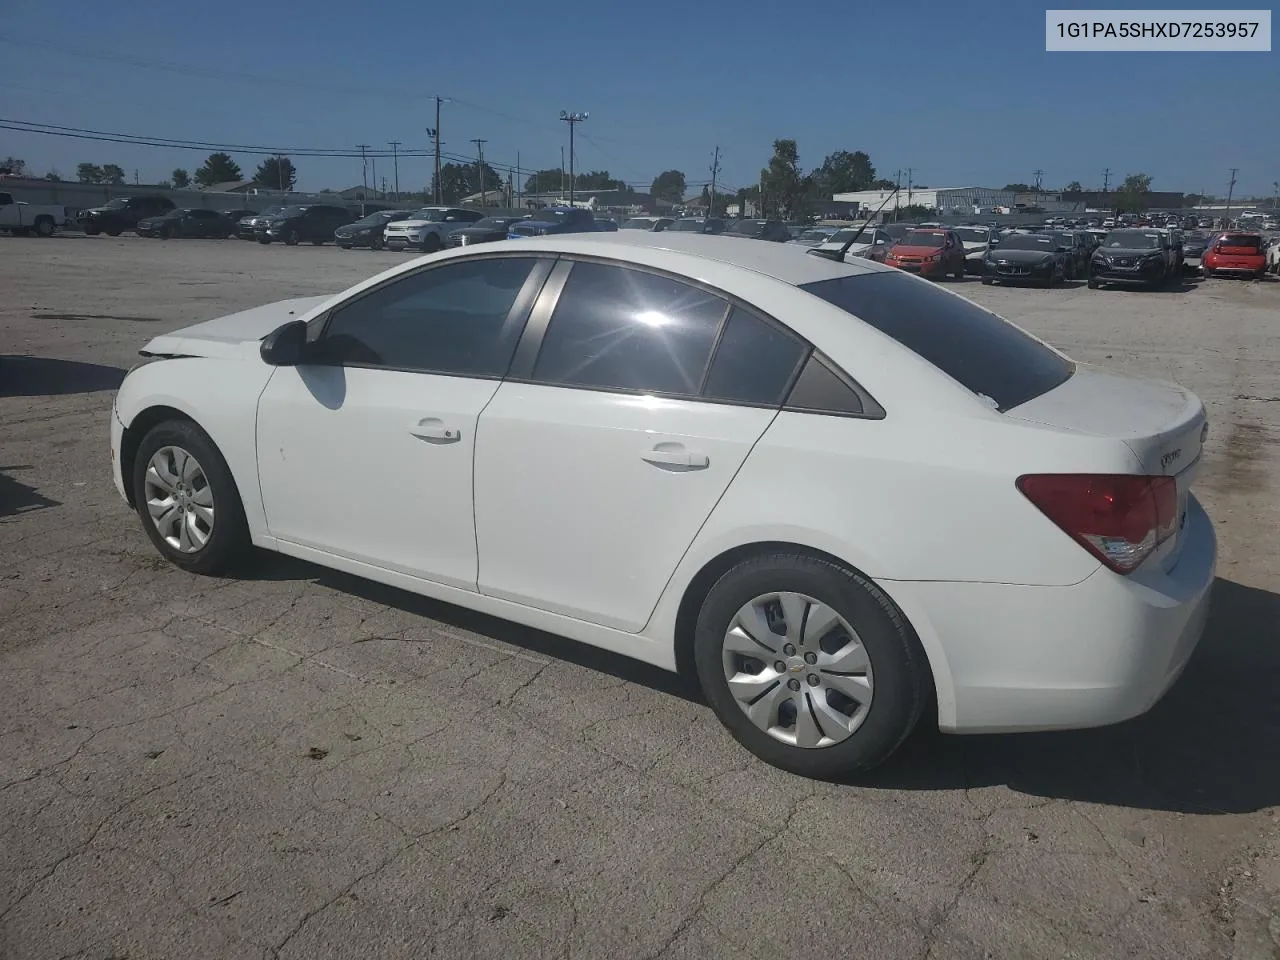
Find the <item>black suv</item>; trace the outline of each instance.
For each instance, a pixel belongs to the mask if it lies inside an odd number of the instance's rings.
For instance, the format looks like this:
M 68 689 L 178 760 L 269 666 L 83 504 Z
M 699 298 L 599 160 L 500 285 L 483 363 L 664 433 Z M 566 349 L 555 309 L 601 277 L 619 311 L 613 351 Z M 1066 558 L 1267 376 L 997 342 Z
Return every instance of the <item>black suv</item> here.
M 119 236 L 123 231 L 136 229 L 139 220 L 163 215 L 174 209 L 176 205 L 167 197 L 156 195 L 140 195 L 113 199 L 103 206 L 81 211 L 76 217 L 87 236 L 105 233 L 109 236 Z
M 266 245 L 278 239 L 288 245 L 295 245 L 304 240 L 319 245 L 333 239 L 336 230 L 359 219 L 357 215 L 342 207 L 322 204 L 287 206 L 276 216 L 268 219 L 262 218 L 254 225 L 257 241 Z

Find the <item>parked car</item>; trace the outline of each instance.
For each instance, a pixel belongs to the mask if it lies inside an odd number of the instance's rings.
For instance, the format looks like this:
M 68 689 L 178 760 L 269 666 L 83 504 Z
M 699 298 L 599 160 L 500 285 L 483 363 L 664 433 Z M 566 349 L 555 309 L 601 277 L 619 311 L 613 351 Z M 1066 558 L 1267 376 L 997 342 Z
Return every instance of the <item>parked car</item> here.
M 1017 234 L 1007 235 L 985 255 L 983 263 L 982 284 L 989 285 L 998 282 L 1004 284 L 1030 283 L 1050 287 L 1066 278 L 1068 250 L 1052 236 L 1045 234 Z
M 884 260 L 885 265 L 933 279 L 941 279 L 947 276 L 963 279 L 965 272 L 965 251 L 963 245 L 953 231 L 946 229 L 918 229 L 910 232 L 892 245 Z
M 464 246 L 506 240 L 512 225 L 525 218 L 517 216 L 499 216 L 495 217 L 486 217 L 472 224 L 455 230 L 449 235 L 447 243 L 451 247 Z
M 223 211 L 219 211 L 219 215 L 224 217 L 233 223 L 233 234 L 238 234 L 237 226 L 240 220 L 246 217 L 251 217 L 256 215 L 255 211 L 246 208 Z
M 285 207 L 280 213 L 255 225 L 258 242 L 266 244 L 279 240 L 290 246 L 307 240 L 317 246 L 333 239 L 336 229 L 358 219 L 353 212 L 343 207 L 324 204 L 305 204 Z
M 519 220 L 510 227 L 508 235 L 510 239 L 521 239 L 535 236 L 590 232 L 597 232 L 594 215 L 590 210 L 573 207 L 548 207 L 534 212 L 530 217 Z
M 787 242 L 793 245 L 808 247 L 817 247 L 827 241 L 838 232 L 838 228 L 832 227 L 812 227 L 801 232 L 799 236 L 795 237 Z
M 954 227 L 954 232 L 962 244 L 965 255 L 965 270 L 967 274 L 981 275 L 983 271 L 983 260 L 997 234 L 992 228 L 985 226 L 970 225 Z
M 234 233 L 237 225 L 216 211 L 199 208 L 178 208 L 159 216 L 146 218 L 138 221 L 135 228 L 138 236 L 166 239 L 177 238 L 206 238 L 225 239 Z
M 724 219 L 718 218 L 692 217 L 686 217 L 675 220 L 667 229 L 677 232 L 709 234 L 717 235 L 726 232 L 728 224 Z
M 696 678 L 711 709 L 745 748 L 772 765 L 806 776 L 841 777 L 885 761 L 928 710 L 946 732 L 1043 730 L 1112 724 L 1151 709 L 1193 656 L 1207 617 L 1216 564 L 1215 531 L 1192 491 L 1207 426 L 1204 404 L 1186 389 L 1076 362 L 975 303 L 893 270 L 701 236 L 618 237 L 593 233 L 539 237 L 501 251 L 459 249 L 399 266 L 347 289 L 260 307 L 155 337 L 118 389 L 109 421 L 112 478 L 159 555 L 189 573 L 228 571 L 253 544 L 591 644 Z
M 413 247 L 428 253 L 443 249 L 453 231 L 472 225 L 485 217 L 480 211 L 458 207 L 432 206 L 419 209 L 406 219 L 389 224 L 385 230 L 384 237 L 387 247 L 393 250 L 402 250 L 408 247 Z
M 1205 278 L 1219 275 L 1252 276 L 1261 279 L 1266 273 L 1266 256 L 1263 246 L 1263 239 L 1260 233 L 1232 231 L 1219 235 L 1206 250 L 1201 259 L 1201 265 Z
M 104 205 L 80 211 L 77 219 L 85 234 L 90 236 L 102 233 L 115 237 L 126 231 L 135 229 L 139 220 L 162 215 L 174 209 L 176 205 L 169 198 L 157 195 L 137 195 L 115 198 Z
M 1050 234 L 1056 245 L 1065 248 L 1065 280 L 1075 280 L 1087 277 L 1093 246 L 1079 231 L 1057 231 Z
M 1096 289 L 1109 283 L 1140 284 L 1153 288 L 1161 286 L 1173 275 L 1175 256 L 1168 233 L 1159 230 L 1135 228 L 1123 228 L 1110 232 L 1091 258 L 1088 282 L 1089 289 Z
M 845 254 L 845 260 L 851 260 L 857 258 L 867 259 L 883 263 L 888 252 L 895 241 L 885 229 L 877 227 L 865 227 L 859 232 L 859 228 L 841 228 L 826 241 L 818 245 L 817 250 L 838 252 L 847 242 L 854 241 Z
M 44 237 L 52 236 L 56 229 L 64 224 L 67 218 L 65 206 L 56 205 L 31 204 L 24 201 L 17 201 L 9 192 L 0 192 L 0 230 L 6 230 L 15 235 L 24 236 L 33 233 L 37 236 Z
M 275 205 L 259 213 L 253 213 L 241 217 L 236 223 L 236 235 L 239 239 L 250 240 L 256 240 L 258 236 L 258 230 L 260 226 L 265 230 L 266 223 L 271 219 L 278 216 L 285 209 L 285 205 Z
M 366 247 L 372 250 L 381 250 L 385 242 L 385 230 L 388 224 L 405 220 L 413 214 L 407 210 L 388 210 L 371 213 L 361 219 L 337 228 L 334 234 L 335 243 L 342 249 L 350 249 L 354 247 Z
M 1208 238 L 1204 233 L 1196 231 L 1183 233 L 1183 249 L 1184 259 L 1200 259 L 1208 245 Z
M 611 218 L 605 217 L 596 217 L 595 222 L 596 230 L 600 232 L 617 232 L 619 229 L 618 223 Z
M 725 231 L 725 235 L 734 237 L 747 238 L 783 243 L 791 239 L 791 235 L 785 223 L 778 221 L 758 219 L 742 219 L 733 222 Z
M 675 218 L 669 217 L 658 217 L 632 217 L 622 223 L 620 229 L 625 230 L 639 230 L 653 232 L 660 232 L 668 228 L 675 222 Z

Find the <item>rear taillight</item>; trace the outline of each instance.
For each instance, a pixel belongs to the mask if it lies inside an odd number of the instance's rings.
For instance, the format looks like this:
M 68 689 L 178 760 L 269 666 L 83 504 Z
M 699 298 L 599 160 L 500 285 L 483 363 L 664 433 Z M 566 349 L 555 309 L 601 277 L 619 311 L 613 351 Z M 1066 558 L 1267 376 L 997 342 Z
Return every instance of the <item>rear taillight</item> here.
M 1176 480 L 1165 476 L 1041 474 L 1020 476 L 1016 485 L 1026 497 L 1051 520 L 1109 568 L 1121 574 L 1127 574 L 1137 568 L 1157 546 L 1176 532 L 1178 519 Z

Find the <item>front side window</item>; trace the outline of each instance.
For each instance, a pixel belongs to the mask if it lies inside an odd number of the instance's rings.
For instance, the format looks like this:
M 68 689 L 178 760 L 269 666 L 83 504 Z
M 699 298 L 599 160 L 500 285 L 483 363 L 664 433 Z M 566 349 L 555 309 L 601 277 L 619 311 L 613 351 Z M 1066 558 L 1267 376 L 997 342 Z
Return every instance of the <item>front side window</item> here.
M 533 371 L 533 380 L 554 384 L 697 396 L 727 305 L 723 299 L 682 282 L 628 268 L 581 262 L 574 264 L 553 313 Z
M 402 277 L 335 309 L 315 346 L 317 362 L 332 364 L 368 365 L 477 377 L 499 377 L 505 375 L 525 320 L 522 312 L 511 311 L 537 260 L 502 257 L 457 261 Z

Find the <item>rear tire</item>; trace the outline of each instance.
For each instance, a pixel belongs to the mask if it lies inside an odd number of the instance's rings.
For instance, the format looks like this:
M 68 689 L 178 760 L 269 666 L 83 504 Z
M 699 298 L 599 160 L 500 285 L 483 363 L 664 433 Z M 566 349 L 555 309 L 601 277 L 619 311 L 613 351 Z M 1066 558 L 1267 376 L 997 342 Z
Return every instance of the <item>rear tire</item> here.
M 286 234 L 284 238 L 284 243 L 289 246 L 296 246 L 300 241 L 300 233 L 295 229 L 291 228 Z
M 95 227 L 85 227 L 84 232 L 86 236 L 95 236 L 99 235 L 101 231 Z
M 313 245 L 318 246 L 323 245 L 325 241 L 322 239 L 312 239 L 311 242 Z
M 1087 285 L 1088 289 L 1095 290 L 1100 289 L 1101 283 L 1094 276 L 1090 276 L 1087 281 Z
M 209 436 L 190 420 L 167 420 L 152 428 L 142 439 L 130 470 L 134 502 L 143 526 L 159 553 L 176 566 L 193 573 L 212 574 L 229 568 L 248 551 L 251 542 L 240 495 L 226 462 Z M 169 469 L 151 469 L 157 462 Z
M 443 249 L 443 244 L 440 238 L 437 234 L 432 233 L 427 235 L 422 241 L 421 248 L 424 253 L 433 253 Z
M 994 284 L 994 280 L 992 278 L 983 276 L 981 279 L 981 284 L 990 286 Z
M 829 561 L 801 554 L 774 554 L 747 559 L 726 572 L 709 591 L 698 614 L 693 645 L 695 668 L 704 693 L 720 721 L 742 745 L 764 762 L 803 776 L 830 779 L 869 769 L 887 759 L 912 732 L 925 706 L 930 687 L 927 661 L 913 630 L 893 604 L 872 582 Z M 811 631 L 815 614 L 824 619 Z
M 51 237 L 54 233 L 56 226 L 52 218 L 45 216 L 37 218 L 34 223 L 34 232 L 37 237 L 46 238 Z
M 111 237 L 116 237 L 121 236 L 122 230 L 118 228 L 109 228 L 105 230 L 106 234 Z

